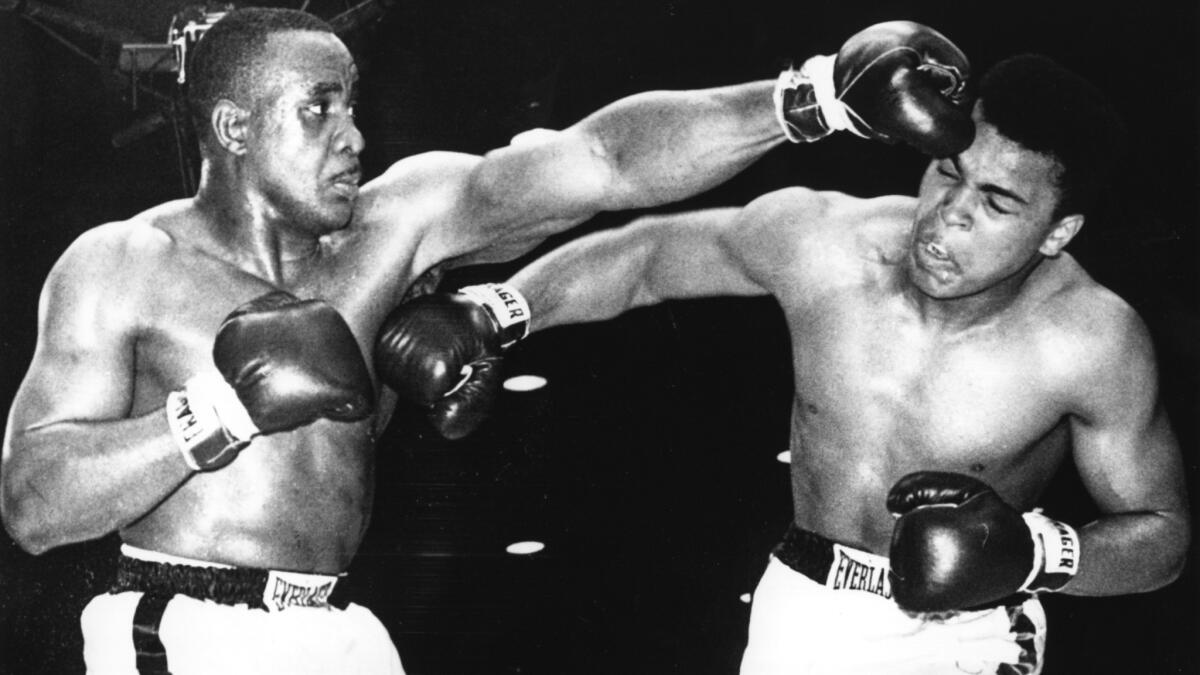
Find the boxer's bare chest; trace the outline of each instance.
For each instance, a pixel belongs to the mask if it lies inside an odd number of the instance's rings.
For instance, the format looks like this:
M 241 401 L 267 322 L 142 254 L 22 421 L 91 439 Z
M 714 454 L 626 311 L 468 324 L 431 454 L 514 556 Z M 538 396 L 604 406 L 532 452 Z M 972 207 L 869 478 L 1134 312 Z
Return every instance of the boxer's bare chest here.
M 335 571 L 348 563 L 368 522 L 373 489 L 375 418 L 355 423 L 336 423 L 322 419 L 296 430 L 256 438 L 230 465 L 211 473 L 196 473 L 156 510 L 125 533 L 127 542 L 198 558 L 289 569 Z M 187 251 L 161 261 L 156 272 L 137 285 L 138 326 L 134 343 L 135 371 L 135 415 L 160 408 L 167 394 L 198 373 L 213 370 L 212 342 L 224 318 L 240 304 L 280 288 L 221 260 Z M 303 298 L 321 298 L 335 306 L 350 325 L 366 355 L 382 310 L 368 300 L 371 291 L 343 281 L 334 266 L 315 266 L 281 289 Z
M 826 301 L 788 316 L 792 333 L 795 386 L 792 426 L 793 478 L 798 511 L 827 513 L 812 520 L 856 540 L 871 542 L 885 538 L 892 525 L 882 500 L 891 484 L 909 471 L 937 469 L 966 472 L 985 479 L 1021 480 L 1022 475 L 1032 476 L 1060 460 L 1066 447 L 1065 414 L 1039 361 L 1036 339 L 1017 322 L 1001 322 L 965 330 L 948 331 L 927 325 L 889 300 L 851 294 Z

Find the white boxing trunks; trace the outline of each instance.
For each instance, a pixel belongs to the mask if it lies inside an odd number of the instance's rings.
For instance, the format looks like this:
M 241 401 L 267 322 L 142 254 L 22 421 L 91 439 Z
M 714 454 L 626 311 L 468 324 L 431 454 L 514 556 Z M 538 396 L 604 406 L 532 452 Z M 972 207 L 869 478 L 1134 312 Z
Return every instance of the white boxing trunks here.
M 740 675 L 866 674 L 973 674 L 1036 675 L 1042 668 L 1046 629 L 1044 609 L 1035 598 L 1020 598 L 1011 606 L 929 615 L 906 613 L 891 598 L 887 558 L 845 546 L 793 526 L 775 550 L 753 595 L 748 643 L 742 662 Z
M 110 592 L 92 598 L 81 616 L 85 661 L 89 675 L 130 675 L 135 673 L 208 674 L 310 674 L 348 673 L 404 675 L 398 654 L 385 627 L 368 609 L 346 601 L 342 577 L 232 567 L 142 550 L 125 545 L 118 566 L 117 580 Z

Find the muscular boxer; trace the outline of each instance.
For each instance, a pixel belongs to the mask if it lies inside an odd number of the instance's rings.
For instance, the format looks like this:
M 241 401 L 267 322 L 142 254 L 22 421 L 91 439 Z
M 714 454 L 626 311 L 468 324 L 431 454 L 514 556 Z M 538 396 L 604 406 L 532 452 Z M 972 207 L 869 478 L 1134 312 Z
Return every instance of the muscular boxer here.
M 375 439 L 392 413 L 395 395 L 381 388 L 365 358 L 383 320 L 415 280 L 445 265 L 508 259 L 603 210 L 641 207 L 677 200 L 719 184 L 786 139 L 776 120 L 770 80 L 701 91 L 643 93 L 615 103 L 561 132 L 544 131 L 483 156 L 443 152 L 408 157 L 360 187 L 363 141 L 353 119 L 356 65 L 327 25 L 297 11 L 247 9 L 230 12 L 205 33 L 193 53 L 187 92 L 202 144 L 202 180 L 197 194 L 91 230 L 79 237 L 56 263 L 43 288 L 37 349 L 11 409 L 3 456 L 2 506 L 5 526 L 20 546 L 33 553 L 118 532 L 124 550 L 113 590 L 94 599 L 84 612 L 85 661 L 92 672 L 283 673 L 401 672 L 400 660 L 382 625 L 369 611 L 348 601 L 345 571 L 360 544 L 371 514 Z M 816 135 L 826 124 L 819 117 L 799 126 Z M 899 140 L 920 142 L 920 126 Z
M 1042 591 L 1106 596 L 1152 590 L 1173 581 L 1183 566 L 1190 535 L 1179 449 L 1158 397 L 1155 357 L 1145 325 L 1130 306 L 1090 277 L 1064 248 L 1078 232 L 1115 151 L 1121 123 L 1093 87 L 1047 58 L 1025 54 L 1000 63 L 983 79 L 973 113 L 975 136 L 969 148 L 929 162 L 917 195 L 864 199 L 795 187 L 765 195 L 746 206 L 646 217 L 621 228 L 588 235 L 558 248 L 492 291 L 522 305 L 528 326 L 500 326 L 494 298 L 473 333 L 479 351 L 494 359 L 512 336 L 563 324 L 602 320 L 636 307 L 676 298 L 773 295 L 782 307 L 791 336 L 794 382 L 790 451 L 795 520 L 772 556 L 755 593 L 742 673 L 1035 673 L 1041 671 L 1046 619 L 1036 596 Z M 1040 495 L 1069 452 L 1102 516 L 1076 529 L 1033 510 Z M 478 290 L 423 301 L 442 310 L 478 305 Z M 420 333 L 429 309 L 397 310 Z

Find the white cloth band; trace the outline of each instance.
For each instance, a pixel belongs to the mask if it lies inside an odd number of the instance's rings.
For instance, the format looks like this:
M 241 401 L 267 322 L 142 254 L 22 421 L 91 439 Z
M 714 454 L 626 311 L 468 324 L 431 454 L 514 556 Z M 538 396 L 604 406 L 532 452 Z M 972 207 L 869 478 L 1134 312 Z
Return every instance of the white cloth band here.
M 238 398 L 236 391 L 218 373 L 210 373 L 195 376 L 188 381 L 186 387 L 189 397 L 201 400 L 210 405 L 215 412 L 222 426 L 239 441 L 247 441 L 261 432 L 251 419 L 248 412 Z
M 131 558 L 148 562 L 225 569 L 233 569 L 231 565 L 183 557 L 133 546 L 123 542 L 120 547 L 121 554 Z
M 1023 513 L 1023 518 L 1030 529 L 1034 543 L 1034 565 L 1030 574 L 1022 585 L 1020 590 L 1030 590 L 1036 579 L 1043 574 L 1052 574 L 1074 576 L 1078 571 L 1079 537 L 1075 529 L 1066 524 L 1049 518 L 1036 511 Z
M 184 390 L 169 393 L 167 397 L 166 410 L 171 433 L 189 467 L 196 471 L 204 469 L 197 463 L 193 450 L 215 435 L 227 433 L 239 441 L 248 441 L 259 432 L 235 392 L 218 373 L 197 375 L 187 381 Z
M 776 81 L 773 93 L 773 104 L 777 121 L 788 139 L 796 144 L 806 140 L 796 132 L 785 116 L 783 96 L 785 91 L 795 88 L 801 84 L 805 83 L 805 79 L 801 72 L 790 68 L 781 72 Z
M 509 328 L 516 327 L 514 335 L 504 343 L 506 347 L 527 336 L 529 331 L 530 309 L 528 303 L 514 287 L 500 283 L 490 283 L 463 287 L 459 292 L 486 308 L 497 322 L 502 332 L 510 332 Z
M 868 137 L 859 131 L 851 119 L 849 110 L 837 95 L 834 80 L 835 55 L 820 55 L 809 58 L 802 67 L 801 73 L 812 85 L 815 98 L 825 121 L 830 131 L 846 130 L 864 138 Z

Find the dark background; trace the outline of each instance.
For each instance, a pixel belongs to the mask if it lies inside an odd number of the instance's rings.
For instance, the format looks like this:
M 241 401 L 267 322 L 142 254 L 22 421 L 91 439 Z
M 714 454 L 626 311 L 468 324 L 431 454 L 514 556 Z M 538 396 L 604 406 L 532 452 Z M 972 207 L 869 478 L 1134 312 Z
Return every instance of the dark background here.
M 750 592 L 791 512 L 786 467 L 774 458 L 786 447 L 791 385 L 787 337 L 779 310 L 770 299 L 710 299 L 637 310 L 615 321 L 540 333 L 511 352 L 510 372 L 545 375 L 550 386 L 535 393 L 504 395 L 493 419 L 465 443 L 441 443 L 415 412 L 402 408 L 381 446 L 375 519 L 352 570 L 358 595 L 389 627 L 410 673 L 734 673 L 741 655 L 749 609 L 738 597 Z M 968 53 L 977 72 L 1012 52 L 1042 51 L 1087 76 L 1113 97 L 1129 124 L 1133 145 L 1107 203 L 1070 248 L 1100 280 L 1130 301 L 1144 315 L 1159 349 L 1165 401 L 1181 438 L 1191 487 L 1196 487 L 1197 337 L 1197 3 L 1153 0 L 1105 7 L 1083 2 L 808 2 L 680 0 L 522 0 L 490 3 L 396 2 L 346 35 L 363 72 L 360 123 L 369 142 L 364 158 L 370 177 L 401 157 L 433 148 L 482 153 L 530 126 L 562 127 L 618 96 L 648 89 L 705 87 L 773 76 L 786 61 L 835 51 L 845 37 L 876 21 L 905 18 L 935 25 Z M 173 15 L 188 3 L 59 0 L 11 11 L 0 1 L 0 230 L 4 275 L 0 402 L 6 410 L 33 350 L 38 288 L 55 257 L 83 230 L 186 194 L 188 158 L 169 123 L 172 75 L 115 73 L 120 44 L 164 41 Z M 1197 579 L 1192 563 L 1180 581 L 1155 593 L 1117 598 L 1047 597 L 1051 634 L 1046 673 L 1197 673 Z M 68 673 L 82 671 L 77 616 L 88 597 L 102 588 L 117 546 L 113 537 L 30 557 L 0 534 L 0 673 Z M 683 205 L 738 204 L 784 185 L 801 184 L 863 195 L 915 191 L 923 160 L 910 151 L 841 135 L 813 146 L 780 148 L 725 186 Z M 1068 466 L 1045 499 L 1050 514 L 1081 524 L 1095 513 Z M 508 276 L 520 262 L 453 273 L 444 285 Z M 524 558 L 504 554 L 504 545 L 524 538 L 547 542 L 546 551 Z M 542 248 L 594 229 L 619 225 L 632 214 L 605 214 Z M 342 14 L 351 2 L 307 2 L 307 9 L 327 19 Z

